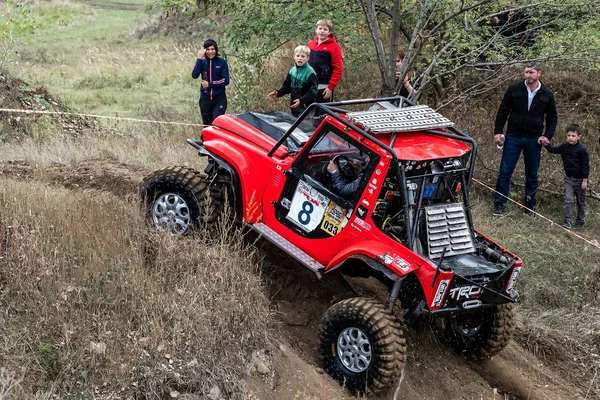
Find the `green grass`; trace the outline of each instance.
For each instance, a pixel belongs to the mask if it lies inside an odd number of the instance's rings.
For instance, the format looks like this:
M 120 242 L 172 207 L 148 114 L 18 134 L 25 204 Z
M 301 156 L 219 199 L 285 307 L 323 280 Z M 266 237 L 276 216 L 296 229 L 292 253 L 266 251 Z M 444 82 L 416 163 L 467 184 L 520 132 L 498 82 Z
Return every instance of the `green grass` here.
M 154 117 L 144 113 L 150 104 L 189 122 L 199 122 L 199 114 L 197 110 L 198 83 L 189 76 L 196 56 L 196 48 L 178 46 L 166 38 L 137 39 L 133 34 L 135 29 L 150 19 L 150 14 L 141 10 L 122 10 L 93 8 L 80 3 L 53 2 L 39 4 L 31 11 L 38 27 L 27 48 L 20 52 L 20 61 L 17 67 L 18 74 L 37 84 L 45 86 L 75 111 L 85 113 L 128 116 L 133 117 Z M 143 4 L 138 1 L 131 4 Z
M 524 216 L 518 207 L 508 204 L 506 216 L 494 218 L 491 214 L 492 196 L 486 189 L 475 187 L 473 198 L 473 212 L 475 226 L 502 245 L 522 258 L 524 267 L 518 283 L 522 306 L 531 310 L 575 310 L 583 305 L 595 302 L 597 290 L 600 286 L 600 250 L 560 228 L 562 220 L 562 199 L 546 194 L 538 194 L 538 212 L 555 222 L 554 224 L 539 217 Z M 600 239 L 600 214 L 595 200 L 590 200 L 587 210 L 586 226 L 573 231 L 580 235 L 592 239 Z

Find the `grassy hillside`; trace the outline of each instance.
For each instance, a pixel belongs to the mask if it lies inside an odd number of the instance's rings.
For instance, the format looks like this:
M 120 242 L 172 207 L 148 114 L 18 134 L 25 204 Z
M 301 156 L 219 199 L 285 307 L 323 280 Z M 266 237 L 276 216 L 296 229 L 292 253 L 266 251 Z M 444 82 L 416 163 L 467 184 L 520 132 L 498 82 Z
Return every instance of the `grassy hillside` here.
M 33 78 L 33 82 L 45 85 L 75 110 L 88 113 L 128 116 L 147 116 L 162 113 L 176 119 L 184 117 L 192 122 L 200 119 L 196 112 L 198 87 L 190 75 L 198 49 L 171 42 L 168 38 L 136 40 L 134 35 L 136 27 L 141 28 L 152 16 L 141 9 L 107 9 L 95 7 L 89 4 L 63 1 L 40 2 L 32 7 L 32 11 L 38 26 L 26 49 L 20 52 L 18 69 L 19 74 Z
M 0 301 L 3 311 L 0 317 L 0 354 L 3 370 L 22 382 L 11 394 L 18 399 L 49 398 L 53 395 L 63 398 L 125 398 L 136 392 L 143 397 L 172 392 L 206 393 L 216 387 L 235 398 L 245 389 L 238 379 L 244 372 L 254 352 L 266 347 L 266 325 L 269 313 L 263 285 L 257 273 L 257 261 L 247 248 L 241 247 L 239 238 L 227 237 L 208 246 L 201 240 L 183 240 L 148 233 L 136 202 L 107 193 L 100 196 L 51 187 L 38 183 L 22 183 L 2 178 L 0 186 L 0 228 L 2 263 Z M 7 390 L 7 376 L 1 375 L 0 388 Z
M 6 311 L 0 317 L 3 367 L 24 379 L 19 396 L 76 394 L 86 399 L 110 392 L 118 398 L 134 384 L 147 391 L 170 389 L 208 394 L 215 385 L 235 397 L 244 391 L 238 382 L 253 352 L 266 348 L 265 328 L 269 322 L 268 302 L 256 266 L 260 264 L 248 250 L 166 238 L 152 238 L 159 252 L 148 255 L 145 248 L 148 239 L 135 199 L 68 191 L 36 182 L 25 185 L 4 178 L 0 184 L 0 246 L 2 261 L 0 302 Z M 110 8 L 100 8 L 97 1 L 73 2 L 56 0 L 31 5 L 37 28 L 32 40 L 17 55 L 10 71 L 35 86 L 43 85 L 72 111 L 198 123 L 198 83 L 189 77 L 199 44 L 158 35 L 136 35 L 155 19 L 139 0 L 127 0 L 128 7 L 115 0 Z M 517 285 L 522 296 L 518 311 L 522 323 L 517 340 L 536 353 L 560 356 L 585 387 L 598 391 L 598 382 L 591 381 L 599 366 L 600 251 L 539 218 L 527 218 L 513 205 L 504 218 L 491 217 L 491 192 L 474 184 L 472 201 L 476 227 L 522 257 L 525 267 Z M 21 160 L 35 167 L 36 175 L 48 174 L 54 163 L 68 164 L 99 159 L 153 168 L 174 164 L 198 166 L 199 158 L 183 140 L 198 136 L 199 129 L 130 123 L 102 122 L 102 129 L 75 135 L 49 119 L 35 119 L 15 137 L 0 143 L 0 161 Z M 543 78 L 557 92 L 560 120 L 557 140 L 562 140 L 562 129 L 573 120 L 587 126 L 585 142 L 592 156 L 592 188 L 599 175 L 597 80 L 555 65 Z M 492 185 L 501 154 L 490 141 L 493 119 L 502 94 L 498 92 L 443 110 L 463 130 L 472 134 L 480 144 L 476 177 Z M 291 45 L 267 61 L 268 69 L 254 72 L 261 77 L 258 87 L 244 87 L 241 60 L 230 57 L 235 82 L 229 87 L 231 112 L 241 111 L 248 100 L 255 109 L 284 108 L 288 99 L 268 103 L 265 95 L 280 84 L 291 64 Z M 544 153 L 540 172 L 543 190 L 539 195 L 539 211 L 560 223 L 562 211 L 560 159 Z M 377 84 L 364 71 L 375 66 L 365 65 L 361 68 L 349 68 L 337 93 L 340 99 L 376 96 Z M 600 239 L 600 201 L 589 200 L 587 225 L 577 232 L 593 240 Z M 12 121 L 1 126 L 13 132 L 24 123 Z M 510 196 L 520 202 L 522 194 L 517 185 Z M 200 377 L 191 373 L 198 363 L 204 367 Z M 514 183 L 523 183 L 522 174 L 516 173 Z M 169 366 L 174 364 L 183 367 L 180 373 Z M 205 360 L 195 359 L 194 354 L 203 354 Z

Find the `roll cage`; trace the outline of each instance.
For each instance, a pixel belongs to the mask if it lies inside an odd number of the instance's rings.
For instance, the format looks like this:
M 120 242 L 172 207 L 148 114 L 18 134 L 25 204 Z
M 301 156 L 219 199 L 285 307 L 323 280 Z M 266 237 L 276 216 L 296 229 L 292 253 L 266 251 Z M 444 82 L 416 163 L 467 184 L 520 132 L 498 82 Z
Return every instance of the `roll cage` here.
M 304 111 L 278 141 L 268 153 L 269 158 L 273 155 L 279 147 L 283 145 L 296 128 L 312 113 L 322 119 L 328 116 L 365 137 L 386 151 L 392 158 L 390 166 L 390 170 L 402 192 L 402 197 L 405 221 L 410 221 L 408 198 L 406 191 L 407 183 L 406 174 L 393 148 L 399 132 L 391 131 L 390 146 L 383 143 L 376 137 L 356 125 L 351 121 L 339 115 L 349 115 L 350 111 L 342 107 L 387 102 L 398 102 L 398 108 L 417 106 L 415 103 L 401 96 L 365 99 L 325 103 L 313 103 Z M 453 127 L 446 127 L 453 133 L 432 129 L 417 130 L 430 134 L 458 140 L 469 144 L 471 149 L 468 169 L 456 170 L 455 173 L 460 173 L 461 187 L 469 226 L 472 233 L 474 230 L 468 193 L 473 174 L 477 150 L 477 142 L 465 133 Z M 414 245 L 417 233 L 418 220 L 416 217 L 411 224 L 405 224 L 403 230 L 404 239 L 410 249 L 415 249 Z M 419 214 L 424 196 L 425 179 L 443 175 L 443 171 L 420 175 L 417 179 L 421 180 L 419 195 L 417 202 L 417 215 Z M 464 172 L 468 172 L 466 180 Z

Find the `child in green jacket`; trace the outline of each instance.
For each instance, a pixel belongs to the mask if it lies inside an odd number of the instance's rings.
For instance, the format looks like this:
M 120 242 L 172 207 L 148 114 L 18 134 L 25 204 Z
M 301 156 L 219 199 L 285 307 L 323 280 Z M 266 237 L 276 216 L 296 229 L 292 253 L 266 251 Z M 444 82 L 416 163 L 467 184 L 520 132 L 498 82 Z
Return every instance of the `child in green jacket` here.
M 317 76 L 314 70 L 308 63 L 310 55 L 309 47 L 301 45 L 294 50 L 294 58 L 295 64 L 290 70 L 280 89 L 275 90 L 267 96 L 271 99 L 281 97 L 287 94 L 291 94 L 290 107 L 292 114 L 297 117 L 311 104 L 314 102 L 317 94 L 318 81 Z

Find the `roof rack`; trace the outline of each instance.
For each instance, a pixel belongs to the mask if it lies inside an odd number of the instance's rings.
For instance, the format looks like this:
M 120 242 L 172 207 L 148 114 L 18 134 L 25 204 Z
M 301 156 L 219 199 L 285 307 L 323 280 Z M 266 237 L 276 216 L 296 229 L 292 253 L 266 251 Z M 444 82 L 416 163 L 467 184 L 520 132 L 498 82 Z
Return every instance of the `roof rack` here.
M 362 125 L 366 131 L 374 134 L 381 133 L 402 132 L 438 128 L 453 127 L 454 123 L 429 107 L 424 105 L 410 106 L 401 108 L 380 110 L 359 112 L 351 112 L 347 114 L 349 120 L 355 123 Z

